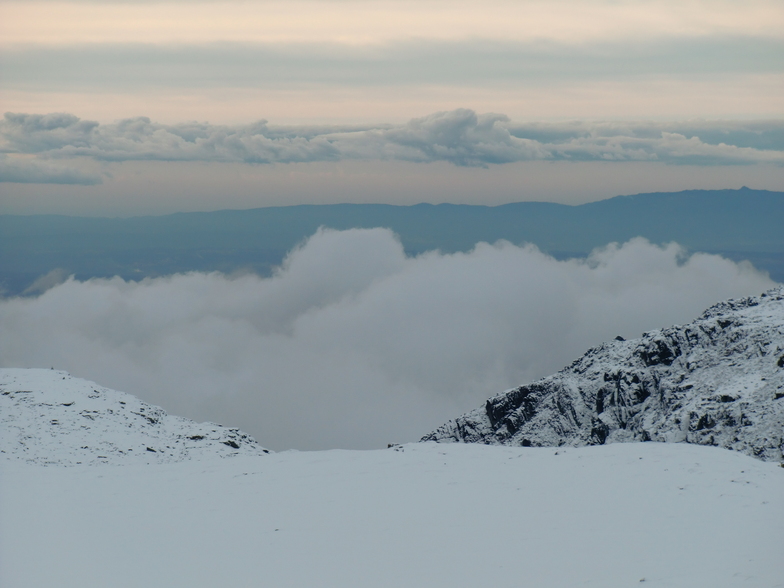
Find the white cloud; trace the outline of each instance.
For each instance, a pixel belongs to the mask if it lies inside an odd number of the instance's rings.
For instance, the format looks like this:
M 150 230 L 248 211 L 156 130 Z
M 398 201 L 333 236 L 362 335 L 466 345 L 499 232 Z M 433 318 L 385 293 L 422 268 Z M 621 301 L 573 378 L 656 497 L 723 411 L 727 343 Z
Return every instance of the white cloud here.
M 174 413 L 242 427 L 271 448 L 377 447 L 389 442 L 410 441 L 497 393 L 559 369 L 590 347 L 618 335 L 635 337 L 645 330 L 691 320 L 712 302 L 729 297 L 759 293 L 773 283 L 751 267 L 704 253 L 686 257 L 676 244 L 661 249 L 640 239 L 596 251 L 588 260 L 557 261 L 532 247 L 479 244 L 471 253 L 446 255 L 435 252 L 407 259 L 395 237 L 386 229 L 319 232 L 291 255 L 273 278 L 190 273 L 132 283 L 116 279 L 80 282 L 71 279 L 35 297 L 0 301 L 0 366 L 58 367 L 159 404 Z

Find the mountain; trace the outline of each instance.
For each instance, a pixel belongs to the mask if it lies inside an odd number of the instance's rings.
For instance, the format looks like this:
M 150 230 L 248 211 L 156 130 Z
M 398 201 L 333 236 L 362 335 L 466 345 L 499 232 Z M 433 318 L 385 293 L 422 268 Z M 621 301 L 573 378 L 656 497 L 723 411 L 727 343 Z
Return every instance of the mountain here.
M 484 406 L 447 423 L 424 437 L 422 441 L 479 443 L 518 446 L 580 446 L 633 441 L 685 442 L 733 449 L 768 461 L 782 460 L 784 449 L 784 287 L 778 287 L 759 296 L 717 303 L 692 323 L 644 333 L 640 339 L 611 341 L 590 350 L 560 372 L 533 383 L 515 388 L 487 400 Z
M 469 251 L 478 241 L 494 242 L 503 238 L 515 244 L 532 243 L 557 258 L 584 256 L 597 247 L 641 236 L 656 244 L 676 241 L 689 250 L 720 254 L 737 261 L 747 259 L 778 281 L 784 281 L 784 193 L 744 188 L 737 190 L 701 190 L 621 196 L 577 206 L 538 202 L 522 202 L 490 207 L 452 204 L 403 206 L 365 204 L 308 205 L 125 218 L 95 218 L 48 215 L 0 215 L 0 293 L 13 296 L 27 291 L 39 277 L 57 269 L 62 277 L 73 273 L 77 279 L 118 276 L 131 280 L 191 271 L 218 271 L 228 273 L 246 269 L 268 276 L 290 250 L 322 226 L 337 229 L 388 227 L 398 234 L 408 255 L 438 249 L 444 252 Z
M 0 369 L 0 454 L 29 463 L 65 465 L 170 463 L 209 457 L 256 456 L 270 453 L 249 436 L 241 431 L 209 423 L 196 423 L 187 419 L 166 414 L 161 408 L 144 403 L 132 395 L 98 386 L 92 382 L 72 377 L 66 372 L 42 369 Z
M 781 540 L 784 524 L 784 468 L 724 449 L 680 443 L 617 443 L 595 447 L 558 448 L 416 443 L 379 450 L 287 451 L 268 454 L 240 431 L 173 417 L 132 397 L 53 370 L 1 369 L 0 384 L 0 586 L 14 588 L 49 587 L 174 588 L 204 586 L 428 588 L 474 586 L 534 586 L 538 588 L 573 586 L 686 588 L 700 585 L 731 588 L 781 586 Z M 734 303 L 740 313 L 766 307 L 765 299 L 756 305 Z M 670 359 L 660 350 L 656 366 Z M 758 362 L 769 360 L 772 349 L 767 349 Z

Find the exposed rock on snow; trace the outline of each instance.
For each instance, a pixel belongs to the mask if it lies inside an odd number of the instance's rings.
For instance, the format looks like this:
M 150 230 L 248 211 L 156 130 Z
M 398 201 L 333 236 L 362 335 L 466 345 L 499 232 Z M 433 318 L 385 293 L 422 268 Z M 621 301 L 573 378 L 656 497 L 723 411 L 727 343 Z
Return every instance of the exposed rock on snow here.
M 0 369 L 0 454 L 32 463 L 66 465 L 108 463 L 168 463 L 207 457 L 226 457 L 238 455 L 260 455 L 269 452 L 242 431 L 210 423 L 197 423 L 187 419 L 169 415 L 161 408 L 147 404 L 132 395 L 101 387 L 92 382 L 72 377 L 66 372 L 42 369 Z
M 560 372 L 528 385 L 515 388 L 487 400 L 485 406 L 449 422 L 424 437 L 422 441 L 465 442 L 519 446 L 579 446 L 632 441 L 685 442 L 729 448 L 767 460 L 782 460 L 784 447 L 784 286 L 758 296 L 718 303 L 705 311 L 700 318 L 686 325 L 652 331 L 635 340 L 617 339 L 592 349 Z

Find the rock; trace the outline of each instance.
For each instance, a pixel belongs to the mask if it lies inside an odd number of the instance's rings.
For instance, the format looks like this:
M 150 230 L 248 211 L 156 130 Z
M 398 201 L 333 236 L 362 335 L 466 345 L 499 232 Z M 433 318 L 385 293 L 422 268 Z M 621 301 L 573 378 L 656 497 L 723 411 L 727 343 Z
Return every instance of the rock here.
M 487 400 L 484 406 L 449 422 L 424 437 L 421 441 L 468 442 L 521 446 L 579 446 L 632 441 L 677 441 L 726 447 L 766 460 L 781 460 L 784 455 L 784 402 L 776 402 L 784 396 L 784 355 L 784 287 L 776 288 L 760 296 L 722 302 L 706 310 L 701 317 L 689 324 L 648 332 L 638 339 L 624 341 L 618 338 L 591 350 L 558 373 L 538 381 L 508 391 Z

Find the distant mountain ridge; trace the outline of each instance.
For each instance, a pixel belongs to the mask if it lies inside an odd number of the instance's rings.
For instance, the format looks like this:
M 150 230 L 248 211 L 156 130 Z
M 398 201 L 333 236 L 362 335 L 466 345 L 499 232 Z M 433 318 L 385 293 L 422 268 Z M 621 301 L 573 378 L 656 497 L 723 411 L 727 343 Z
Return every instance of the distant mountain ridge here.
M 766 460 L 784 459 L 784 287 L 778 287 L 759 296 L 721 302 L 711 307 L 692 323 L 648 332 L 639 339 L 614 341 L 597 346 L 556 374 L 489 398 L 484 406 L 447 423 L 424 437 L 421 441 L 462 442 L 519 446 L 580 446 L 631 441 L 687 442 L 733 449 Z
M 2 368 L 0 372 L 0 456 L 42 465 L 71 465 L 172 463 L 195 459 L 259 455 L 270 453 L 243 431 L 209 423 L 197 423 L 185 418 L 169 415 L 161 408 L 148 404 L 129 394 L 109 389 L 58 370 Z
M 0 215 L 0 294 L 17 295 L 26 291 L 41 276 L 58 269 L 62 275 L 75 274 L 77 279 L 118 276 L 133 280 L 189 271 L 218 271 L 228 273 L 246 269 L 268 276 L 295 245 L 314 233 L 321 226 L 336 229 L 386 227 L 398 234 L 409 256 L 436 249 L 446 252 L 469 251 L 478 241 L 494 242 L 503 238 L 515 244 L 530 243 L 559 258 L 584 256 L 597 247 L 641 236 L 655 243 L 678 242 L 689 250 L 721 254 L 733 260 L 749 259 L 758 268 L 768 271 L 774 280 L 784 281 L 784 193 L 744 188 L 737 190 L 690 191 L 622 196 L 576 206 L 538 202 L 523 202 L 491 207 L 453 204 L 402 206 L 367 204 L 307 205 L 127 218 L 97 218 L 44 215 L 23 216 Z

